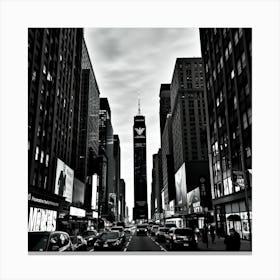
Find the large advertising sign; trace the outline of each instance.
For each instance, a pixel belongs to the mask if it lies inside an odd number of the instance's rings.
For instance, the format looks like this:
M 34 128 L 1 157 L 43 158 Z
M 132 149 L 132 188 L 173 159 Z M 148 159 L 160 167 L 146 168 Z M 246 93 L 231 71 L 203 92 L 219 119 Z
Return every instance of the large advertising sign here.
M 83 183 L 79 180 L 75 178 L 74 179 L 73 196 L 72 202 L 78 205 L 82 205 L 84 204 L 85 192 L 85 187 L 84 183 Z
M 70 209 L 70 214 L 71 216 L 84 217 L 86 216 L 86 211 L 83 209 L 78 208 L 71 206 Z
M 92 177 L 92 199 L 91 204 L 92 210 L 97 210 L 98 208 L 98 194 L 97 190 L 98 182 L 99 178 L 97 174 L 94 174 Z
M 74 171 L 69 167 L 62 161 L 59 159 L 57 159 L 56 179 L 55 182 L 55 194 L 57 194 L 66 198 L 66 202 L 67 201 L 71 203 L 72 201 L 73 184 L 74 180 Z
M 176 206 L 182 207 L 183 209 L 181 210 L 186 210 L 187 204 L 187 195 L 186 176 L 185 163 L 183 163 L 183 164 L 177 172 L 176 171 L 175 178 L 176 197 Z
M 30 207 L 28 229 L 29 232 L 36 231 L 56 231 L 56 227 L 57 211 L 32 207 Z
M 200 197 L 200 191 L 199 187 L 198 187 L 191 191 L 192 192 L 187 193 L 188 205 L 188 210 L 189 214 L 200 212 L 202 212 L 201 202 Z

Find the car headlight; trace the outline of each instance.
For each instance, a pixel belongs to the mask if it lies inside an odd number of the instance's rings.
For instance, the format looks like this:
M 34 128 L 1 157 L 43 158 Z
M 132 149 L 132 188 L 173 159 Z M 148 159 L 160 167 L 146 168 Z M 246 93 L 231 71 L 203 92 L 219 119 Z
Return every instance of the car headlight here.
M 94 239 L 91 237 L 87 240 L 90 241 Z

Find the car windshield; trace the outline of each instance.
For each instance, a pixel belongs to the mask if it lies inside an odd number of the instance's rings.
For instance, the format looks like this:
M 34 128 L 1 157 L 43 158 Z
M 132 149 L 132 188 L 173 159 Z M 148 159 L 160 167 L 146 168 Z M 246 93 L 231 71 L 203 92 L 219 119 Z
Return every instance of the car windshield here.
M 193 233 L 191 229 L 176 229 L 175 232 L 175 234 L 182 235 L 192 235 Z
M 49 234 L 45 233 L 29 233 L 28 236 L 28 250 L 31 251 L 46 251 L 48 242 Z
M 147 228 L 147 225 L 137 225 L 137 228 Z
M 95 231 L 88 231 L 84 232 L 83 236 L 87 236 L 96 235 Z
M 116 239 L 119 237 L 119 233 L 117 232 L 105 232 L 107 233 L 102 233 L 100 237 L 101 240 Z
M 159 231 L 164 232 L 168 232 L 170 230 L 167 228 L 159 228 Z
M 123 228 L 121 227 L 112 227 L 112 230 L 121 231 L 123 231 Z
M 170 228 L 175 227 L 176 227 L 176 224 L 166 224 L 166 227 Z

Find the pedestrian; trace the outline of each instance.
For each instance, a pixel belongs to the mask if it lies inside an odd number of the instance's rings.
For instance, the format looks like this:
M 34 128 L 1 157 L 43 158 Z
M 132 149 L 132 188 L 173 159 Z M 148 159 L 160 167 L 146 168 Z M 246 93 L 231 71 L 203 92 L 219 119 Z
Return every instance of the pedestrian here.
M 206 248 L 208 248 L 208 230 L 207 225 L 204 225 L 204 227 L 202 233 L 202 242 L 206 244 Z
M 210 227 L 210 232 L 212 243 L 213 244 L 215 244 L 215 228 L 212 224 Z
M 229 232 L 230 232 L 230 234 L 226 236 L 224 241 L 225 245 L 225 249 L 228 251 L 239 251 L 240 249 L 241 242 L 240 240 L 240 236 L 238 232 L 236 232 L 234 228 L 231 228 Z
M 197 240 L 199 240 L 200 236 L 200 231 L 198 227 L 195 227 L 194 231 L 197 237 Z

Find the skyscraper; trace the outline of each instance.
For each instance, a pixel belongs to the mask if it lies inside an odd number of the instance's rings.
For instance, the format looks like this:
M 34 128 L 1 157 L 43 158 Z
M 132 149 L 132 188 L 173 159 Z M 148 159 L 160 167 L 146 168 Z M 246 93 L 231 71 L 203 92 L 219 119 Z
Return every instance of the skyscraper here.
M 205 74 L 206 91 L 208 114 L 208 126 L 209 132 L 208 143 L 210 166 L 210 172 L 212 179 L 212 195 L 217 229 L 222 234 L 227 234 L 232 226 L 239 232 L 242 238 L 246 239 L 250 238 L 250 228 L 252 211 L 251 200 L 252 149 L 252 94 L 251 87 L 252 51 L 252 30 L 249 28 L 214 28 L 206 29 L 202 28 L 200 32 L 201 49 Z
M 147 182 L 146 159 L 146 132 L 145 117 L 141 114 L 140 107 L 139 103 L 138 114 L 134 117 L 133 134 L 134 161 L 134 201 L 133 216 L 133 220 L 142 219 L 148 219 L 147 191 Z
M 41 219 L 43 224 L 43 212 L 48 214 L 53 226 L 54 231 L 60 210 L 65 206 L 69 212 L 69 205 L 72 201 L 73 182 L 77 159 L 80 94 L 80 86 L 82 51 L 83 30 L 66 28 L 29 28 L 28 33 L 28 155 L 29 213 L 33 215 L 31 219 L 37 219 L 37 226 Z M 64 184 L 59 178 L 67 171 L 67 180 Z M 29 231 L 34 230 L 30 226 Z M 36 218 L 34 213 L 38 213 Z
M 174 166 L 176 193 L 176 212 L 182 215 L 182 216 L 188 224 L 188 215 L 190 214 L 188 202 L 188 193 L 201 186 L 201 180 L 203 184 L 210 192 L 210 182 L 207 149 L 206 118 L 206 103 L 204 93 L 204 86 L 202 62 L 201 58 L 177 58 L 171 84 L 171 102 L 173 147 L 174 161 Z M 196 215 L 196 227 L 198 224 L 198 215 Z M 203 210 L 200 206 L 199 212 L 203 213 Z M 210 197 L 208 197 L 208 202 L 210 201 Z
M 160 96 L 160 132 L 162 136 L 163 132 L 164 129 L 167 116 L 167 114 L 171 112 L 170 93 L 170 84 L 161 84 L 159 98 Z

